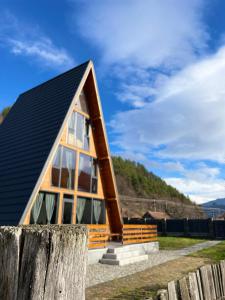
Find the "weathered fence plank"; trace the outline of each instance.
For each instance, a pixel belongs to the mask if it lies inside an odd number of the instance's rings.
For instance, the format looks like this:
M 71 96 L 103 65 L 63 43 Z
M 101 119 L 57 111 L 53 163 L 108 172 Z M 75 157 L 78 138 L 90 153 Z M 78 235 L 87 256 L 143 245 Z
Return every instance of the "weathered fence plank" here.
M 225 261 L 221 261 L 219 264 L 207 265 L 203 266 L 195 272 L 188 273 L 188 276 L 182 278 L 176 281 L 172 281 L 168 283 L 167 290 L 162 290 L 158 291 L 157 296 L 157 300 L 178 300 L 176 299 L 183 300 L 225 300 Z
M 175 281 L 172 281 L 168 283 L 168 299 L 171 300 L 178 300 L 177 293 L 177 291 Z
M 190 273 L 189 274 L 187 279 L 188 281 L 188 286 L 190 294 L 190 299 L 193 300 L 201 300 L 199 293 L 199 291 L 197 277 L 196 273 L 192 272 Z
M 15 227 L 0 227 L 0 299 L 14 300 L 17 299 L 17 291 L 19 271 L 19 258 L 20 244 L 21 228 Z
M 50 226 L 36 226 L 10 227 L 0 228 L 0 299 L 9 300 L 52 300 L 81 300 L 85 298 L 85 283 L 86 271 L 87 249 L 87 229 L 85 226 L 65 225 L 59 226 L 55 224 Z
M 191 300 L 188 287 L 187 281 L 185 277 L 179 280 L 179 288 L 181 299 L 182 300 Z
M 204 300 L 203 295 L 202 286 L 200 272 L 198 269 L 196 272 L 197 283 L 198 285 L 199 296 L 200 300 Z

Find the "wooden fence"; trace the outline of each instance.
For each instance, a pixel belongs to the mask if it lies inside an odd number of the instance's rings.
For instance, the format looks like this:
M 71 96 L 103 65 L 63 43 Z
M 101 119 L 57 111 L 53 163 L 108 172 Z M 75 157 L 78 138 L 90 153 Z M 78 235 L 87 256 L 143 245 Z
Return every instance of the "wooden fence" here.
M 92 224 L 88 225 L 89 234 L 88 237 L 88 248 L 90 249 L 99 248 L 103 248 L 107 247 L 109 241 L 110 235 L 109 229 L 108 225 L 104 224 Z
M 139 243 L 152 242 L 157 240 L 157 226 L 155 225 L 141 225 L 129 224 L 125 224 L 123 225 L 122 242 L 124 244 L 130 244 Z
M 225 239 L 225 220 L 205 219 L 168 219 L 154 220 L 147 218 L 141 218 L 143 219 L 135 218 L 129 218 L 131 219 L 124 218 L 124 223 L 129 224 L 134 224 L 138 225 L 140 224 L 157 225 L 158 235 L 167 236 L 175 236 L 194 237 L 198 237 L 214 239 Z
M 92 224 L 88 226 L 89 233 L 88 238 L 88 248 L 91 249 L 103 248 L 107 247 L 110 240 L 115 237 L 117 241 L 125 245 L 130 244 L 152 242 L 157 240 L 157 225 L 135 225 L 127 224 L 123 225 L 122 234 L 111 234 L 108 225 L 105 224 L 103 225 Z
M 162 300 L 209 300 L 220 300 L 225 299 L 225 261 L 221 261 L 219 264 L 205 265 L 195 272 L 192 272 L 187 276 L 179 280 L 169 282 L 167 288 L 168 289 L 158 291 L 157 295 L 157 299 Z

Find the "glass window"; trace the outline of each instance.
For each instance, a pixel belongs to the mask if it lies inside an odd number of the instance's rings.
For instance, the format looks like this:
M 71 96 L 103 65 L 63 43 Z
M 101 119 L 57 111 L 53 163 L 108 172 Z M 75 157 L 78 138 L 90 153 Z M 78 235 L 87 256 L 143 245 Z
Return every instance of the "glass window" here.
M 92 199 L 90 198 L 78 197 L 77 199 L 76 216 L 76 223 L 79 224 L 92 224 Z
M 90 128 L 90 124 L 89 120 L 82 115 L 76 112 L 73 112 L 69 120 L 68 125 L 68 138 L 67 140 L 68 144 L 77 146 L 78 147 L 84 149 L 88 151 L 89 149 L 89 140 Z
M 62 224 L 72 224 L 73 207 L 74 200 L 72 195 L 64 195 L 63 202 L 63 209 L 62 220 Z
M 90 138 L 90 121 L 87 119 L 85 119 L 85 128 L 84 141 L 84 145 L 83 149 L 88 151 L 89 150 Z
M 31 213 L 30 224 L 57 224 L 58 212 L 58 194 L 51 193 L 45 192 L 40 192 L 37 197 L 35 202 L 32 208 Z
M 78 187 L 78 189 L 79 191 L 90 192 L 91 179 L 92 175 L 92 158 L 89 156 L 82 154 L 80 154 L 79 167 Z
M 63 151 L 61 169 L 61 185 L 59 185 L 63 188 L 72 189 L 74 189 L 75 170 L 75 153 L 74 151 L 67 148 L 63 147 Z
M 82 148 L 83 148 L 84 133 L 84 129 L 85 117 L 82 115 L 78 113 L 77 112 L 77 116 L 76 131 L 76 143 L 77 147 Z
M 88 114 L 89 112 L 88 108 L 87 99 L 83 90 L 82 91 L 79 97 L 77 105 L 79 110 Z
M 105 224 L 106 222 L 106 218 L 105 201 L 103 200 L 89 198 L 79 197 L 77 198 L 76 213 L 76 223 L 79 224 Z
M 55 186 L 59 186 L 60 175 L 61 161 L 61 151 L 62 147 L 60 146 L 59 145 L 57 152 L 53 161 L 52 172 L 52 185 Z
M 79 167 L 78 189 L 80 191 L 95 193 L 97 193 L 98 179 L 98 166 L 97 159 L 93 159 L 93 158 L 89 156 L 84 154 L 80 154 Z
M 95 224 L 105 224 L 106 222 L 106 218 L 105 205 L 105 201 L 103 200 L 93 199 L 93 212 L 92 223 Z
M 68 144 L 75 145 L 75 130 L 76 118 L 76 114 L 77 113 L 73 112 L 69 120 L 68 129 Z
M 97 193 L 98 177 L 98 168 L 97 159 L 93 159 L 92 168 L 92 175 L 91 190 L 92 193 Z
M 53 162 L 52 173 L 52 185 L 55 186 L 68 189 L 74 189 L 75 174 L 76 156 L 76 152 L 65 147 L 59 146 L 59 147 Z

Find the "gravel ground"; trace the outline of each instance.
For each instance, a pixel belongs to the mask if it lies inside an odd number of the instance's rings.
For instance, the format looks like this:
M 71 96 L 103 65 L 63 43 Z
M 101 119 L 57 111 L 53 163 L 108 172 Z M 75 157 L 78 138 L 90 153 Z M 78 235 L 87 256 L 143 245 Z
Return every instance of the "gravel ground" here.
M 124 266 L 115 266 L 100 264 L 100 263 L 92 265 L 88 265 L 87 268 L 86 287 L 90 287 L 100 283 L 106 282 L 112 280 L 116 278 L 124 277 L 147 269 L 152 267 L 181 257 L 195 252 L 199 250 L 205 249 L 220 243 L 220 241 L 208 241 L 190 247 L 177 250 L 165 250 L 150 254 L 148 260 Z

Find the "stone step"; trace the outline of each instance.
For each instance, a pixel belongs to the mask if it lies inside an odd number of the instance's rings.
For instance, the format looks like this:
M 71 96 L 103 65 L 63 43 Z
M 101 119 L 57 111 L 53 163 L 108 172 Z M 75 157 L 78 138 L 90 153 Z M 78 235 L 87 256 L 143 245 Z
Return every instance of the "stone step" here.
M 148 255 L 141 255 L 137 256 L 131 257 L 120 259 L 110 259 L 102 258 L 99 262 L 103 264 L 114 265 L 123 266 L 125 265 L 134 263 L 146 260 L 148 260 Z
M 132 250 L 132 251 L 121 252 L 117 253 L 107 253 L 103 255 L 103 258 L 108 259 L 120 259 L 132 257 L 139 256 L 143 254 L 139 252 L 141 251 L 136 250 Z
M 112 248 L 109 247 L 107 251 L 107 253 L 124 253 L 132 251 L 137 251 L 137 250 L 139 246 L 136 244 L 132 244 L 134 245 L 125 245 L 120 247 Z

